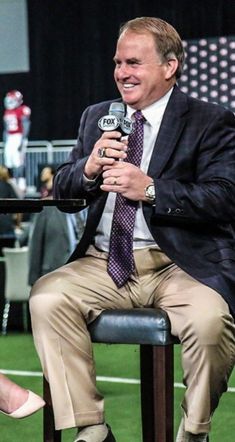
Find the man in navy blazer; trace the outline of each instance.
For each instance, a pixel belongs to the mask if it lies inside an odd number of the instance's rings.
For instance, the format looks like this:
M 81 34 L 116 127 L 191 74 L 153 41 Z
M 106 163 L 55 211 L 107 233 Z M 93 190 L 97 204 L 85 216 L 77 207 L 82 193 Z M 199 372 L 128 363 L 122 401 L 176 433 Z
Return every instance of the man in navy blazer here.
M 120 130 L 100 131 L 98 121 L 109 112 L 111 102 L 104 102 L 88 107 L 82 115 L 77 144 L 66 163 L 59 168 L 54 181 L 54 195 L 58 198 L 85 198 L 89 207 L 86 226 L 82 239 L 66 265 L 38 281 L 33 288 L 30 303 L 35 344 L 46 376 L 50 384 L 57 429 L 80 427 L 74 442 L 115 442 L 111 429 L 104 421 L 103 399 L 96 387 L 90 338 L 86 326 L 104 309 L 156 306 L 166 310 L 171 321 L 172 333 L 180 339 L 182 346 L 182 361 L 186 390 L 182 405 L 183 415 L 176 442 L 208 442 L 212 415 L 227 384 L 235 359 L 235 329 L 233 317 L 235 313 L 235 247 L 233 226 L 235 217 L 235 122 L 233 113 L 220 106 L 196 100 L 182 93 L 176 84 L 182 70 L 184 55 L 181 39 L 173 27 L 161 19 L 144 17 L 129 21 L 121 27 L 114 59 L 115 65 L 114 78 L 126 109 L 126 120 L 135 120 L 136 111 L 141 111 L 143 130 L 142 136 L 143 152 L 140 166 L 128 161 L 129 152 L 126 137 L 120 138 Z M 115 221 L 113 215 L 117 209 L 115 202 L 119 200 L 136 207 L 131 254 L 134 266 L 123 283 L 117 282 L 109 268 Z M 128 220 L 122 227 L 122 236 L 127 234 Z M 122 239 L 120 235 L 119 250 L 121 256 Z

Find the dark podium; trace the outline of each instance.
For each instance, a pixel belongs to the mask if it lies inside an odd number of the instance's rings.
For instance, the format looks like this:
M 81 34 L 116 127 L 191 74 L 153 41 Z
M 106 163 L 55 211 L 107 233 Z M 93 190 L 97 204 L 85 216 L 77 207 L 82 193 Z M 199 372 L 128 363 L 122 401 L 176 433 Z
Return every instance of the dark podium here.
M 44 206 L 56 206 L 58 209 L 68 213 L 76 211 L 76 208 L 80 208 L 85 206 L 85 199 L 0 199 L 0 214 L 13 213 L 34 213 L 42 211 Z

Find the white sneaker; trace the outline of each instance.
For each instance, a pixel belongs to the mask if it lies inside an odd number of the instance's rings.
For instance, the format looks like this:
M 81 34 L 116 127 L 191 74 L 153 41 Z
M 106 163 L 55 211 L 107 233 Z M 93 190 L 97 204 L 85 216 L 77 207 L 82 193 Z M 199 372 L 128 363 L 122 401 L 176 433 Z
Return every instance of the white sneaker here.
M 179 427 L 176 439 L 176 442 L 209 442 L 209 437 L 207 433 L 195 434 L 190 433 L 185 431 L 184 426 L 184 419 L 182 419 Z

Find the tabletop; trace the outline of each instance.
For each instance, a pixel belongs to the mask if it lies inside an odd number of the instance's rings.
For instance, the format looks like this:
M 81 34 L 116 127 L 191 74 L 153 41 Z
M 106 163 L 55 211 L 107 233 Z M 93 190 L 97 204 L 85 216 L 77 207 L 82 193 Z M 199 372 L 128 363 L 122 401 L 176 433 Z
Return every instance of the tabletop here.
M 12 199 L 14 198 L 8 199 L 5 198 L 3 199 L 0 198 L 0 213 L 13 213 L 28 212 L 26 213 L 34 212 L 38 212 L 42 211 L 43 207 L 48 206 L 56 206 L 60 210 L 64 212 L 69 211 L 67 212 L 72 212 L 76 211 L 76 208 L 80 209 L 81 207 L 85 207 L 86 203 L 85 199 Z

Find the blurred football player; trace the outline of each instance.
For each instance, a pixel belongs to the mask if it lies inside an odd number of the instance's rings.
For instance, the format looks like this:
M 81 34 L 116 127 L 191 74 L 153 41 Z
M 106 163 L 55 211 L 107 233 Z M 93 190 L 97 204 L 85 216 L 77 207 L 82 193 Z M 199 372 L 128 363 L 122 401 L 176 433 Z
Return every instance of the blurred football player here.
M 4 105 L 5 109 L 3 117 L 3 121 L 4 129 L 3 133 L 4 151 L 4 161 L 7 168 L 11 169 L 14 177 L 17 181 L 20 187 L 25 187 L 24 171 L 25 161 L 25 153 L 28 142 L 28 138 L 30 127 L 30 123 L 31 109 L 27 106 L 23 104 L 23 96 L 21 92 L 17 90 L 12 90 L 7 93 L 4 99 Z

